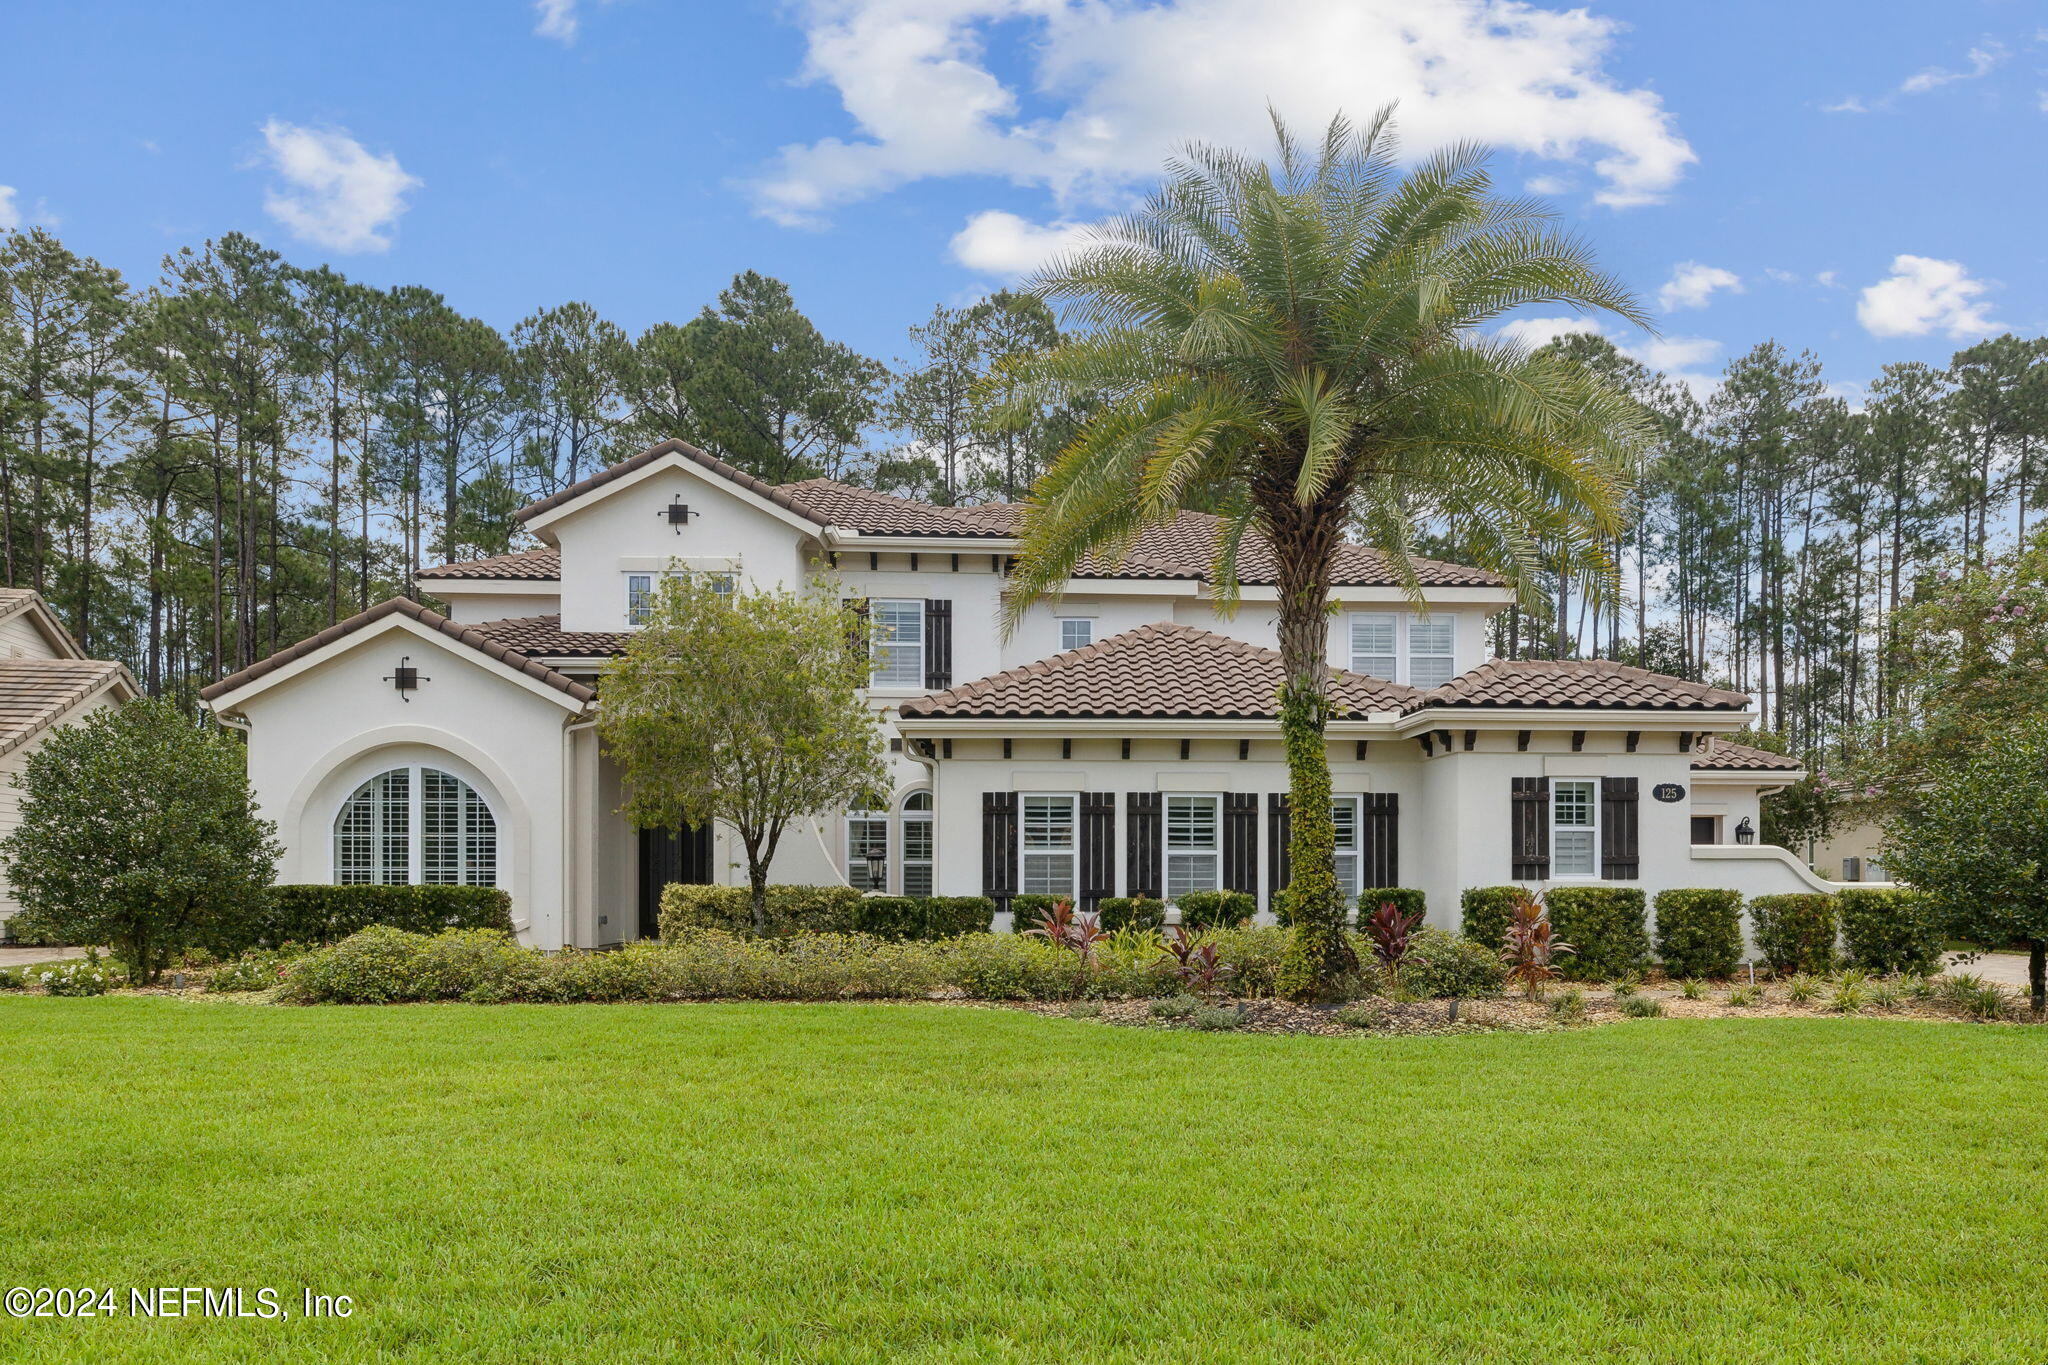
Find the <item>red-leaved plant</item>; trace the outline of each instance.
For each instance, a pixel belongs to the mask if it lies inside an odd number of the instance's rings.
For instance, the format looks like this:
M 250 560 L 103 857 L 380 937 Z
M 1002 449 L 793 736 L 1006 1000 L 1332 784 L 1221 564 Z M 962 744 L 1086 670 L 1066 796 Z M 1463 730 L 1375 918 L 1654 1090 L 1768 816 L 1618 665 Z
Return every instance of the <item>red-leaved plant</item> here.
M 1363 922 L 1362 928 L 1372 943 L 1374 954 L 1385 970 L 1389 985 L 1398 985 L 1399 969 L 1409 950 L 1412 935 L 1423 919 L 1423 913 L 1403 914 L 1392 901 L 1383 901 L 1375 912 Z
M 1165 930 L 1163 936 L 1164 954 L 1157 962 L 1193 993 L 1208 998 L 1220 992 L 1225 981 L 1236 973 L 1235 966 L 1220 959 L 1217 945 L 1212 941 L 1191 935 L 1183 926 L 1175 925 Z
M 1038 925 L 1023 932 L 1028 936 L 1037 936 L 1075 953 L 1085 969 L 1092 970 L 1099 966 L 1097 945 L 1109 935 L 1100 926 L 1099 916 L 1092 913 L 1076 913 L 1071 899 L 1061 898 L 1050 908 L 1041 912 Z
M 1517 894 L 1510 908 L 1510 918 L 1504 933 L 1501 957 L 1508 965 L 1508 979 L 1522 986 L 1529 1001 L 1541 1000 L 1545 982 L 1558 976 L 1553 960 L 1559 955 L 1576 954 L 1574 946 L 1555 938 L 1542 897 L 1526 888 L 1517 888 Z

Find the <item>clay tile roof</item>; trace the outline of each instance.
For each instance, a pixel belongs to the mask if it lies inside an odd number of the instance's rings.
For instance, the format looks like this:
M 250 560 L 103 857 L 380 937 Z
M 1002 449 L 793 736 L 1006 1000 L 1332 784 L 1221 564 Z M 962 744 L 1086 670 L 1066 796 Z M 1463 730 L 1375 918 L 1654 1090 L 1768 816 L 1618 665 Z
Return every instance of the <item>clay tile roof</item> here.
M 660 443 L 565 487 L 554 494 L 519 509 L 514 516 L 523 522 L 647 466 L 672 453 L 681 455 L 735 484 L 812 520 L 818 520 L 793 494 L 734 467 L 681 440 L 672 439 Z
M 1604 709 L 1739 710 L 1748 708 L 1748 696 L 1603 660 L 1550 661 L 1542 660 L 1494 660 L 1430 691 L 1425 699 L 1429 705 L 1460 707 L 1563 707 Z
M 83 659 L 18 659 L 0 659 L 0 754 L 10 752 L 45 729 L 72 708 L 106 686 L 123 684 L 129 698 L 140 693 L 126 669 L 117 662 Z
M 1147 528 L 1133 542 L 1130 558 L 1121 569 L 1094 561 L 1083 567 L 1080 577 L 1158 577 L 1203 578 L 1208 575 L 1222 518 L 1206 513 L 1184 511 L 1171 523 Z M 1334 586 L 1397 586 L 1399 581 L 1386 556 L 1377 551 L 1347 542 L 1337 546 L 1331 580 Z M 1410 558 L 1422 586 L 1500 586 L 1504 580 L 1488 571 L 1431 559 Z M 1248 536 L 1238 549 L 1239 581 L 1248 584 L 1273 584 L 1277 578 L 1276 565 L 1268 544 L 1260 537 Z
M 809 516 L 823 524 L 863 533 L 891 535 L 965 536 L 1007 538 L 1014 534 L 1014 519 L 1006 515 L 990 515 L 975 506 L 942 506 L 915 501 L 822 478 L 776 486 L 778 490 L 790 494 Z
M 402 614 L 486 655 L 495 661 L 546 684 L 583 704 L 595 699 L 595 690 L 566 676 L 485 635 L 477 626 L 459 624 L 409 599 L 398 596 L 347 619 L 220 680 L 200 691 L 201 699 L 209 702 L 393 614 Z
M 1793 772 L 1803 770 L 1805 765 L 1796 757 L 1781 754 L 1720 738 L 1714 738 L 1704 750 L 1693 757 L 1691 767 L 1696 770 Z
M 900 705 L 901 715 L 917 718 L 997 717 L 1234 718 L 1275 718 L 1283 671 L 1279 652 L 1180 624 L 1160 622 Z M 1407 709 L 1421 696 L 1415 689 L 1357 674 L 1332 670 L 1335 697 L 1340 704 L 1356 712 Z
M 420 580 L 451 579 L 523 580 L 552 582 L 560 579 L 560 554 L 557 548 L 544 546 L 475 560 L 445 564 L 421 569 L 417 576 Z
M 561 629 L 559 613 L 527 617 L 507 618 L 476 623 L 472 628 L 488 639 L 531 657 L 553 658 L 566 657 L 604 658 L 623 654 L 628 636 L 627 632 L 566 632 Z

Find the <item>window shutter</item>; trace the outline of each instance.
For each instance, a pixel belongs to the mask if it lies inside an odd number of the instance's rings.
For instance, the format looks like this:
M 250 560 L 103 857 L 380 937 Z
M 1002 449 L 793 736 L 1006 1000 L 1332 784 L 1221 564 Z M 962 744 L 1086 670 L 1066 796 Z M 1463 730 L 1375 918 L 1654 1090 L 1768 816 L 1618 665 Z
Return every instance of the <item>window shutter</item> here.
M 1007 911 L 1018 884 L 1018 798 L 1015 792 L 985 792 L 983 798 L 982 842 L 983 894 L 995 901 L 998 911 Z
M 1127 895 L 1163 898 L 1163 865 L 1162 832 L 1164 801 L 1160 792 L 1133 792 L 1127 795 Z
M 857 660 L 868 660 L 871 656 L 871 630 L 869 600 L 864 597 L 842 599 L 842 605 L 854 618 L 849 624 L 847 634 L 848 652 Z
M 927 599 L 924 612 L 926 676 L 925 687 L 930 690 L 942 690 L 952 686 L 952 604 L 950 600 L 935 600 Z
M 1080 909 L 1091 912 L 1097 910 L 1100 899 L 1114 895 L 1115 817 L 1115 793 L 1083 793 L 1080 797 L 1079 853 L 1080 865 L 1078 884 Z
M 1272 898 L 1288 886 L 1291 878 L 1290 851 L 1291 825 L 1288 793 L 1270 793 L 1267 800 L 1268 818 L 1268 908 L 1273 909 Z
M 1638 831 L 1638 779 L 1634 777 L 1604 777 L 1601 781 L 1601 854 L 1602 878 L 1610 880 L 1637 880 L 1640 866 Z
M 1223 795 L 1222 861 L 1224 890 L 1256 893 L 1258 888 L 1258 798 L 1256 794 L 1232 794 Z
M 1511 842 L 1512 878 L 1519 880 L 1543 880 L 1549 875 L 1549 780 L 1544 777 L 1512 777 Z
M 1364 887 L 1393 887 L 1400 886 L 1398 852 L 1398 793 L 1367 793 L 1361 798 L 1360 857 Z

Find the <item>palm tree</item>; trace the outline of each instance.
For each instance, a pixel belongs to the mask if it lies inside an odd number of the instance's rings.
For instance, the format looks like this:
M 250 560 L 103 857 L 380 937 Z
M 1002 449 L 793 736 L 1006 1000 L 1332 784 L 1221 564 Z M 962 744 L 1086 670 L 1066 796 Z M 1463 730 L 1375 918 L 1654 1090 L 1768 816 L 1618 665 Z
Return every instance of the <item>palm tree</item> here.
M 1519 306 L 1560 305 L 1646 322 L 1626 288 L 1595 269 L 1587 245 L 1555 228 L 1538 202 L 1494 194 L 1482 148 L 1453 146 L 1402 172 L 1387 109 L 1360 131 L 1338 117 L 1310 155 L 1276 118 L 1277 166 L 1227 149 L 1193 146 L 1139 212 L 1100 224 L 1089 241 L 1032 283 L 1084 330 L 1051 349 L 1013 362 L 1003 373 L 1026 403 L 1067 402 L 1091 413 L 1028 500 L 1009 610 L 1012 624 L 1031 601 L 1057 591 L 1086 554 L 1118 559 L 1142 530 L 1194 505 L 1222 515 L 1211 575 L 1226 610 L 1237 602 L 1237 554 L 1249 536 L 1271 543 L 1285 682 L 1279 708 L 1290 774 L 1292 909 L 1297 931 L 1286 982 L 1291 994 L 1312 995 L 1353 964 L 1335 877 L 1325 725 L 1330 716 L 1327 607 L 1332 552 L 1350 530 L 1380 550 L 1419 604 L 1410 550 L 1420 527 L 1442 527 L 1486 565 L 1531 582 L 1543 547 L 1611 581 L 1607 549 L 1621 524 L 1629 454 L 1646 437 L 1641 409 L 1580 366 L 1476 329 Z

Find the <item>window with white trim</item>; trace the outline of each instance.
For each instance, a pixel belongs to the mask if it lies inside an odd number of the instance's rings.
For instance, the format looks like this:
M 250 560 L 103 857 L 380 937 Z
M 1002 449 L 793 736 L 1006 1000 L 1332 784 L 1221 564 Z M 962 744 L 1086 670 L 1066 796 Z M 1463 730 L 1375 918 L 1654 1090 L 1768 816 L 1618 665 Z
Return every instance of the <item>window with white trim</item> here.
M 1332 802 L 1332 818 L 1335 837 L 1335 869 L 1338 886 L 1347 903 L 1355 902 L 1360 890 L 1361 863 L 1360 852 L 1360 806 L 1359 797 L 1335 797 Z
M 846 874 L 849 885 L 860 891 L 886 891 L 887 882 L 888 814 L 883 811 L 856 809 L 848 811 L 846 819 Z M 869 857 L 871 853 L 880 854 L 883 860 L 879 877 L 871 868 Z
M 879 685 L 902 685 L 922 687 L 925 679 L 924 654 L 924 627 L 925 605 L 923 599 L 871 599 L 869 605 L 871 639 L 872 683 Z
M 1021 797 L 1021 848 L 1020 889 L 1024 894 L 1075 895 L 1076 878 L 1078 818 L 1078 797 L 1073 794 L 1026 794 Z
M 1166 801 L 1165 890 L 1168 901 L 1188 892 L 1220 890 L 1220 796 L 1168 794 Z
M 334 880 L 341 884 L 409 884 L 493 886 L 497 884 L 497 823 L 487 803 L 464 780 L 437 769 L 410 765 L 379 774 L 360 785 L 343 804 L 334 822 Z
M 1458 671 L 1456 656 L 1456 618 L 1449 614 L 1424 615 L 1401 612 L 1361 612 L 1350 615 L 1350 671 L 1422 688 L 1435 687 L 1455 677 Z
M 1552 779 L 1551 873 L 1552 877 L 1595 877 L 1598 873 L 1597 850 L 1598 783 L 1590 779 Z
M 627 623 L 631 626 L 642 626 L 650 619 L 657 599 L 659 580 L 664 577 L 677 577 L 690 570 L 675 570 L 660 574 L 649 572 L 632 572 L 625 575 L 627 590 Z M 728 572 L 711 572 L 704 575 L 706 581 L 713 591 L 728 597 L 735 589 L 735 575 Z
M 906 797 L 903 803 L 901 830 L 902 894 L 908 896 L 930 896 L 934 891 L 934 835 L 932 793 L 918 790 Z
M 1060 648 L 1062 652 L 1085 647 L 1093 643 L 1095 624 L 1093 618 L 1077 617 L 1058 618 L 1060 633 Z

